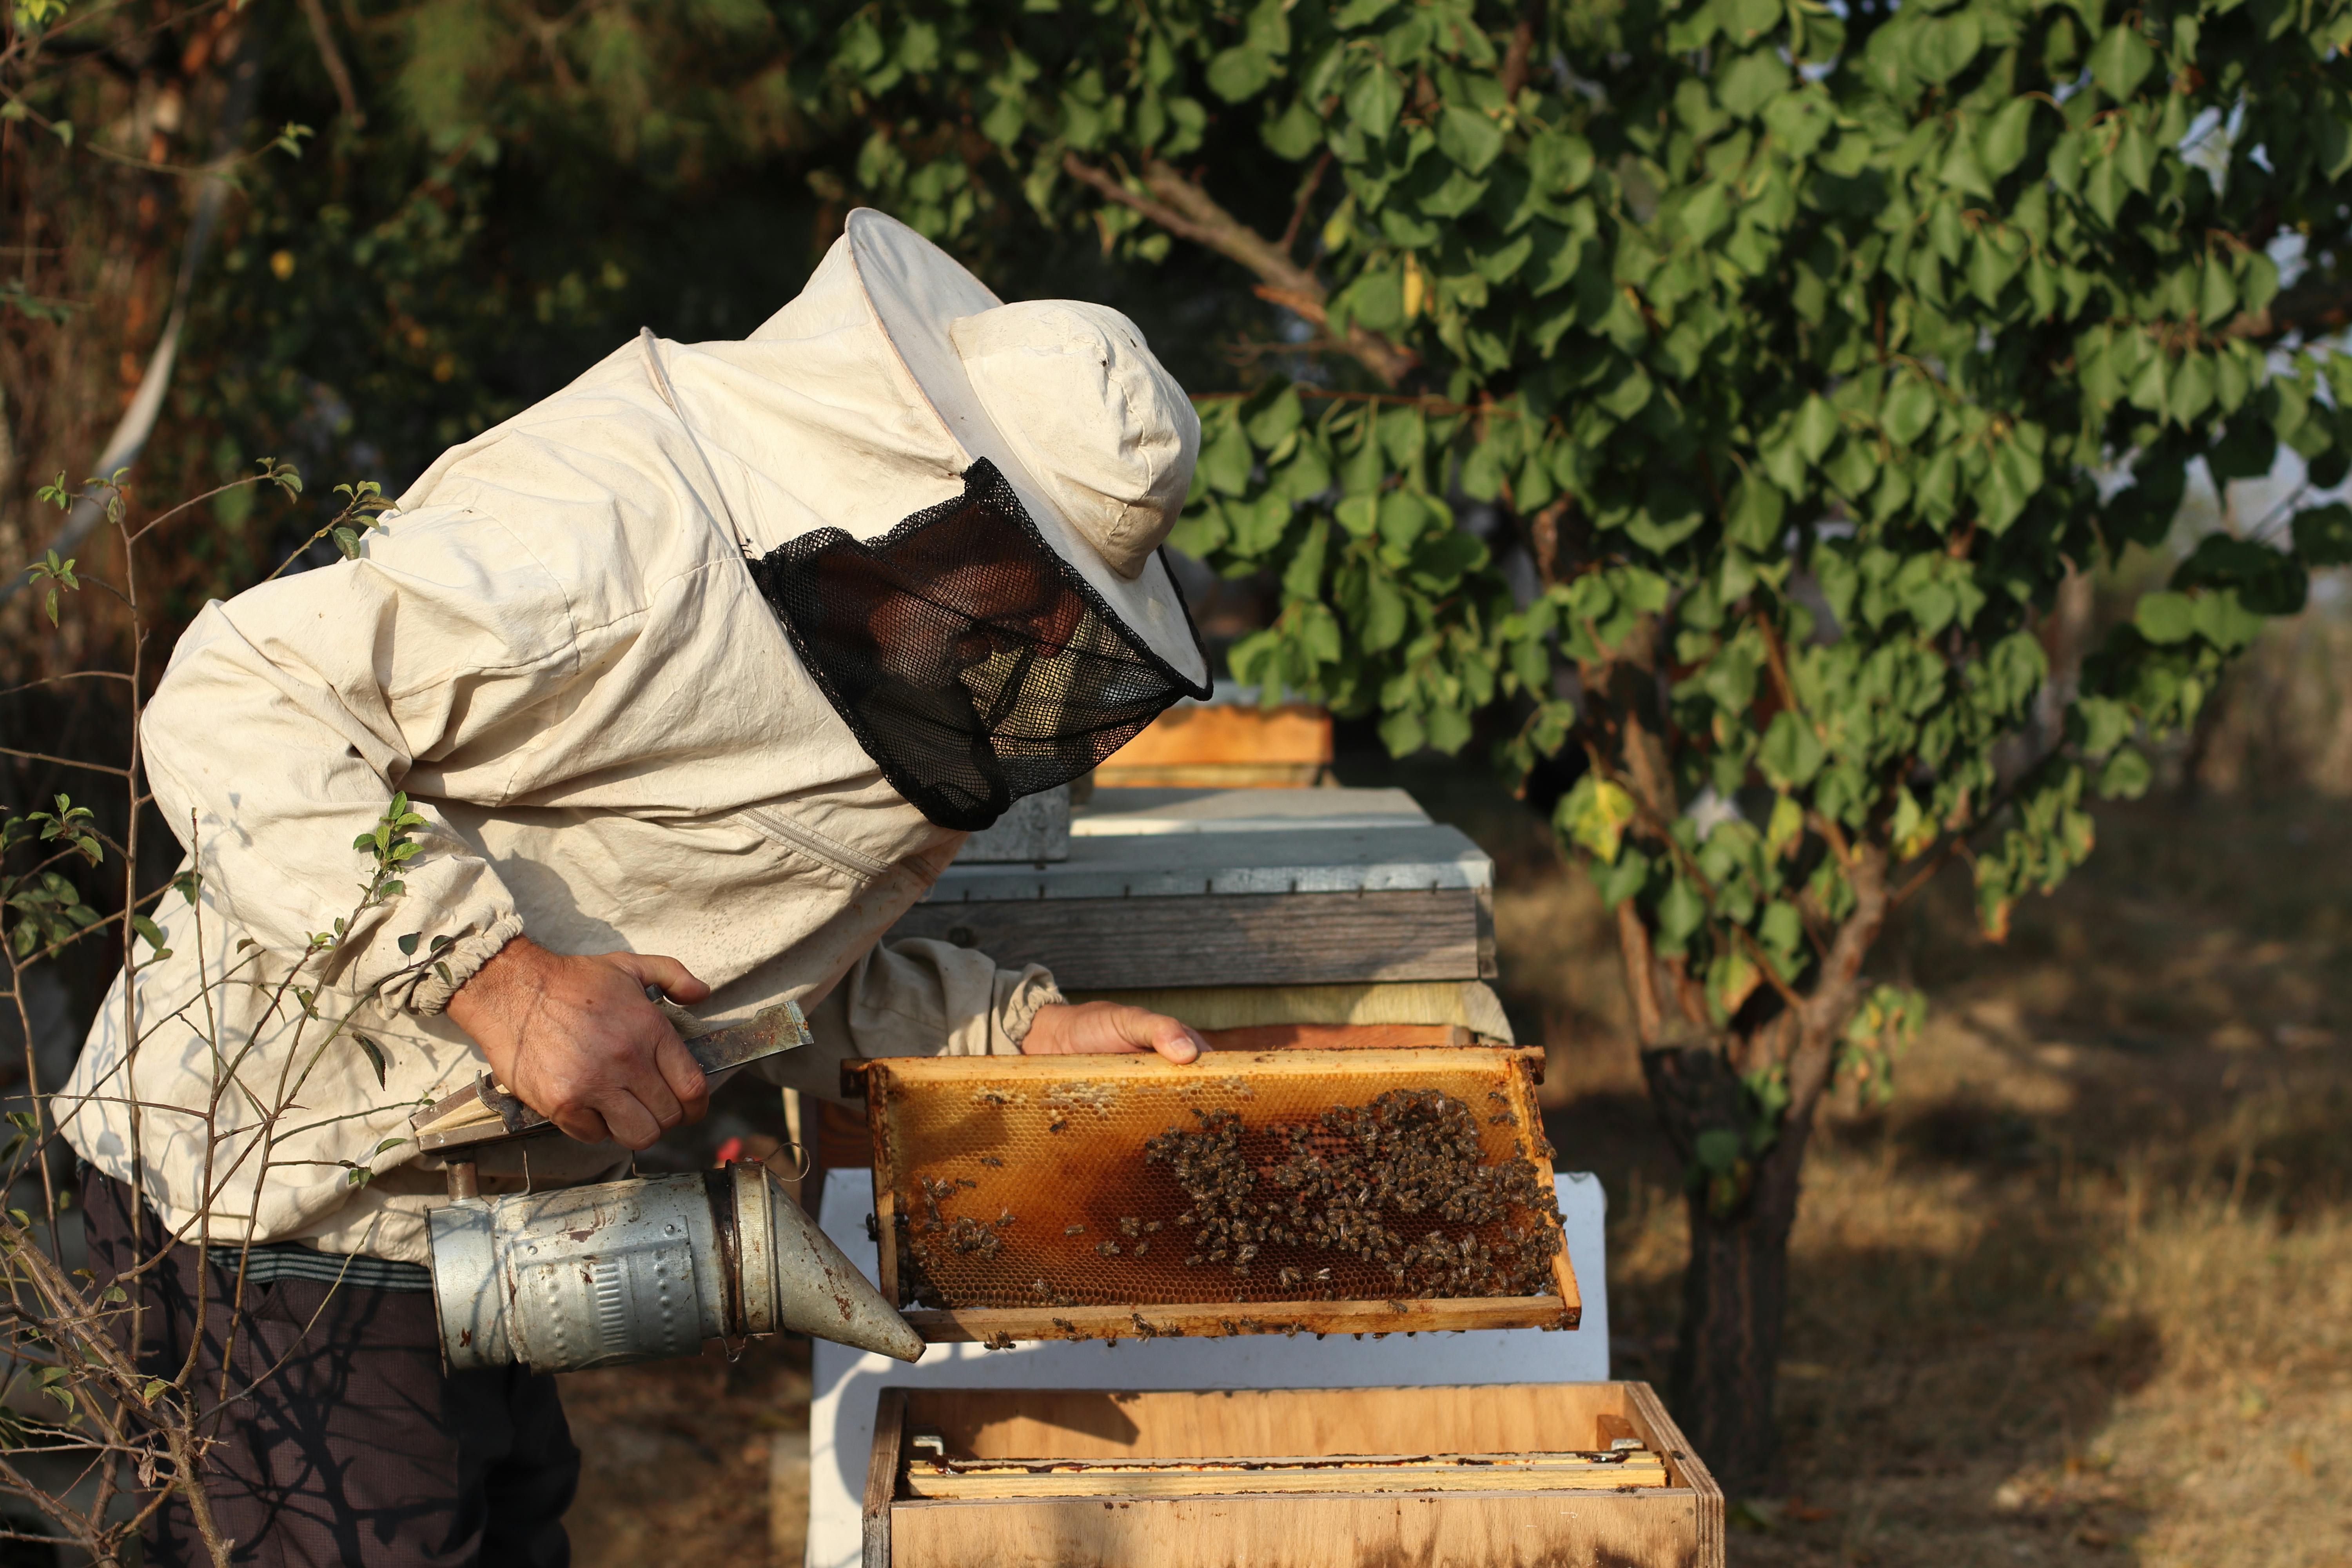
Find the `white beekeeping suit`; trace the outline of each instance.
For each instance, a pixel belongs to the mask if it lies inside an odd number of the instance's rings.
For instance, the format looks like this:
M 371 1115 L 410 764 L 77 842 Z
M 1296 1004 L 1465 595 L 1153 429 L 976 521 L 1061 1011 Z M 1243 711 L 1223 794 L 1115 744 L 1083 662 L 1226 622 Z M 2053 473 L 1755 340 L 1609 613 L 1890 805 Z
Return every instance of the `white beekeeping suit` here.
M 952 260 L 892 219 L 860 210 L 800 297 L 746 341 L 687 346 L 642 337 L 551 398 L 438 459 L 352 560 L 209 605 L 179 643 L 143 729 L 155 798 L 204 877 L 194 907 L 172 894 L 154 910 L 173 955 L 139 972 L 133 1051 L 118 982 L 59 1107 L 72 1142 L 109 1176 L 129 1181 L 135 1123 L 150 1203 L 187 1239 L 307 1239 L 324 1248 L 418 1262 L 438 1173 L 406 1167 L 410 1112 L 475 1079 L 483 1058 L 443 1013 L 453 992 L 518 933 L 558 952 L 665 952 L 715 988 L 703 1016 L 722 1023 L 789 997 L 809 1007 L 819 1045 L 784 1064 L 791 1081 L 830 1094 L 844 1055 L 1013 1052 L 1054 985 L 1043 970 L 1001 971 L 982 954 L 928 941 L 875 945 L 980 826 L 1016 798 L 1081 773 L 1181 694 L 1207 694 L 1206 659 L 1157 547 L 1182 503 L 1199 439 L 1192 408 L 1124 316 L 1060 300 L 1004 306 Z M 317 1019 L 285 986 L 312 936 L 352 910 L 370 860 L 352 847 L 399 790 L 425 820 L 402 891 L 300 969 Z M 538 1142 L 535 1182 L 593 1180 L 619 1163 L 618 1148 Z

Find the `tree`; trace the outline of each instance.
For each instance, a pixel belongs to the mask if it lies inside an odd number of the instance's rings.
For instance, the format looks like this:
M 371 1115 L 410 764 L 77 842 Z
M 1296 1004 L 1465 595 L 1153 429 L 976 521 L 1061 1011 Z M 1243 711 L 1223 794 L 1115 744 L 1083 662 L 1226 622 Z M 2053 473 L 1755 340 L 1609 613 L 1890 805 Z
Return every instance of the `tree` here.
M 2196 463 L 2221 482 L 2267 473 L 2284 445 L 2325 490 L 2352 465 L 2352 362 L 2318 345 L 2346 321 L 2352 10 L 2344 1 L 1824 4 L 1821 1 L 1066 0 L 540 7 L 429 0 L 342 10 L 356 71 L 334 72 L 319 6 L 277 31 L 258 122 L 327 125 L 310 155 L 259 163 L 222 244 L 241 268 L 199 303 L 206 375 L 182 419 L 299 429 L 330 375 L 409 458 L 546 386 L 561 339 L 608 348 L 687 267 L 713 300 L 776 302 L 779 214 L 805 212 L 817 243 L 853 199 L 897 212 L 1018 294 L 1055 291 L 1085 250 L 1102 258 L 1081 291 L 1115 298 L 1211 385 L 1199 321 L 1244 324 L 1238 374 L 1201 398 L 1206 447 L 1179 544 L 1223 572 L 1279 584 L 1279 616 L 1231 651 L 1234 674 L 1378 717 L 1391 748 L 1461 750 L 1484 713 L 1515 773 L 1563 750 L 1587 769 L 1556 818 L 1615 910 L 1646 1071 L 1664 1130 L 1689 1168 L 1693 1247 L 1675 1398 L 1688 1428 L 1730 1487 L 1768 1486 L 1785 1254 L 1809 1130 L 1834 1083 L 1877 1086 L 1920 1001 L 1873 982 L 1869 956 L 1890 915 L 1951 859 L 1969 865 L 1988 931 L 2091 851 L 2090 799 L 2145 786 L 2147 743 L 2190 721 L 2229 657 L 2303 597 L 2306 570 L 2352 559 L 2352 510 L 2318 504 L 2206 539 L 2081 668 L 2053 673 L 2040 637 L 2067 576 L 2164 537 Z
M 2330 0 L 1828 6 L 1814 0 L 1498 5 L 1466 0 L 1025 8 L 920 4 L 856 12 L 834 38 L 842 110 L 870 128 L 854 170 L 864 193 L 951 243 L 986 251 L 1023 205 L 1185 286 L 1253 289 L 1297 325 L 1262 352 L 1298 369 L 1202 402 L 1205 450 L 1179 544 L 1229 574 L 1278 574 L 1280 618 L 1232 650 L 1234 676 L 1320 694 L 1343 713 L 1376 713 L 1391 749 L 1462 748 L 1478 711 L 1503 704 L 1519 721 L 1503 760 L 1517 771 L 1565 745 L 1590 764 L 1555 818 L 1613 906 L 1654 1104 L 1688 1173 L 1692 1245 L 1675 1390 L 1686 1429 L 1735 1490 L 1771 1484 L 1773 1379 L 1801 1163 L 1821 1101 L 1842 1077 L 1878 1084 L 1921 999 L 1870 980 L 1867 961 L 1891 914 L 1954 857 L 1971 867 L 1984 928 L 2000 936 L 2015 899 L 2054 887 L 2093 847 L 2089 800 L 2145 788 L 2147 742 L 2189 723 L 2227 658 L 2303 602 L 2307 569 L 2352 560 L 2352 509 L 2329 503 L 2206 538 L 2045 707 L 2053 670 L 2038 636 L 2065 577 L 2166 536 L 2194 463 L 2221 482 L 2269 473 L 2283 444 L 2328 489 L 2352 460 L 2352 360 L 2315 342 L 2344 320 L 2352 8 Z M 1497 557 L 1517 549 L 1534 565 L 1535 591 L 1515 595 Z M 1208 282 L 1196 246 L 1233 263 Z

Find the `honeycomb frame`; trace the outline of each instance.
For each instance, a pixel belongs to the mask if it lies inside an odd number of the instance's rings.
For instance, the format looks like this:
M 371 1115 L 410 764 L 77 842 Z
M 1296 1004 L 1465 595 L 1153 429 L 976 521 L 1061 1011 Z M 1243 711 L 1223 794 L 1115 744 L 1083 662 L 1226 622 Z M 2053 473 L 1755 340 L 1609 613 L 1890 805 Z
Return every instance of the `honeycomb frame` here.
M 928 1342 L 983 1342 L 1314 1332 L 1384 1333 L 1486 1328 L 1574 1328 L 1581 1310 L 1564 1244 L 1549 1260 L 1549 1291 L 1529 1295 L 1403 1295 L 1341 1258 L 1317 1275 L 1279 1247 L 1240 1279 L 1231 1264 L 1207 1265 L 1187 1255 L 1188 1235 L 1167 1205 L 1185 1201 L 1165 1164 L 1146 1160 L 1143 1146 L 1152 1134 L 1204 1125 L 1195 1111 L 1233 1110 L 1254 1134 L 1305 1124 L 1330 1107 L 1362 1107 L 1391 1089 L 1440 1090 L 1476 1110 L 1482 1164 L 1527 1160 L 1549 1192 L 1552 1170 L 1533 1089 L 1542 1054 L 1523 1048 L 1478 1046 L 1217 1053 L 1185 1067 L 1152 1056 L 877 1058 L 851 1065 L 845 1080 L 864 1092 L 872 1141 L 881 1289 Z M 1503 1225 L 1515 1237 L 1559 1221 L 1547 1210 L 1514 1206 Z

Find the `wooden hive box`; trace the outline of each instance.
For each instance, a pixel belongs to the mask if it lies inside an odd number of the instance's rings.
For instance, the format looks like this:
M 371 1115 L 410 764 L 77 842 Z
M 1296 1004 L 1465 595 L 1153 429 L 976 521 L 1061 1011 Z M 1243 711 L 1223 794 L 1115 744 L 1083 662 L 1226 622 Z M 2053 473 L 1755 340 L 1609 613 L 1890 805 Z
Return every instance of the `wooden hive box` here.
M 932 938 L 982 950 L 1004 966 L 1044 963 L 1066 990 L 1480 980 L 1495 976 L 1491 859 L 1460 831 L 1431 822 L 1400 790 L 1200 791 L 1103 790 L 1072 820 L 1068 858 L 1054 862 L 954 863 L 892 929 L 887 939 Z
M 1724 1496 L 1645 1383 L 1202 1392 L 881 1390 L 863 1509 L 864 1568 L 1350 1568 L 1393 1563 L 1426 1568 L 1723 1568 Z
M 1213 701 L 1184 701 L 1165 711 L 1094 772 L 1097 784 L 1112 786 L 1162 785 L 1297 789 L 1316 784 L 1327 775 L 1334 758 L 1332 722 L 1327 709 L 1294 702 L 1272 707 Z

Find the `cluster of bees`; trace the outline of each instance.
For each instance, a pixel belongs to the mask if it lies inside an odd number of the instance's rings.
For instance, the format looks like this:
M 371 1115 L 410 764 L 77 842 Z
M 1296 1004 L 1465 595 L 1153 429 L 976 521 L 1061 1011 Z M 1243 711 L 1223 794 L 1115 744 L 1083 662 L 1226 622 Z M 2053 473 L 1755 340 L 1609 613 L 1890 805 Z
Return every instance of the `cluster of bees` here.
M 1469 1105 L 1436 1090 L 1395 1090 L 1364 1106 L 1333 1106 L 1313 1122 L 1248 1130 L 1234 1111 L 1195 1110 L 1198 1130 L 1171 1129 L 1147 1142 L 1146 1162 L 1167 1164 L 1191 1206 L 1176 1222 L 1194 1227 L 1189 1266 L 1224 1265 L 1239 1279 L 1251 1278 L 1268 1247 L 1339 1255 L 1381 1268 L 1397 1295 L 1452 1296 L 1539 1294 L 1549 1289 L 1550 1261 L 1560 1247 L 1555 1226 L 1522 1230 L 1506 1224 L 1515 1212 L 1556 1213 L 1550 1184 L 1524 1158 L 1486 1164 L 1477 1115 Z M 1315 1299 L 1335 1299 L 1334 1268 L 1304 1262 L 1276 1268 L 1276 1283 Z
M 978 1183 L 961 1176 L 952 1181 L 925 1178 L 919 1183 L 922 1212 L 910 1228 L 914 1233 L 906 1246 L 909 1261 L 919 1269 L 929 1255 L 929 1242 L 917 1237 L 940 1237 L 958 1256 L 992 1258 L 1002 1247 L 1002 1233 L 1011 1227 L 1015 1218 L 1009 1209 L 1003 1209 L 993 1222 L 984 1224 L 967 1215 L 947 1215 L 941 1208 L 942 1201 L 952 1197 L 961 1190 L 977 1188 Z
M 1193 1110 L 1196 1128 L 1171 1127 L 1144 1143 L 1143 1164 L 1164 1167 L 1186 1208 L 1169 1220 L 1128 1214 L 1089 1237 L 1086 1223 L 1063 1227 L 1072 1250 L 1087 1247 L 1101 1259 L 1159 1266 L 1179 1256 L 1188 1268 L 1223 1269 L 1242 1285 L 1236 1302 L 1274 1292 L 1285 1300 L 1536 1295 L 1549 1291 L 1551 1263 L 1560 1247 L 1552 1187 L 1538 1166 L 1516 1154 L 1488 1164 L 1481 1123 L 1515 1125 L 1507 1097 L 1494 1091 L 1486 1115 L 1437 1089 L 1386 1092 L 1367 1105 L 1334 1105 L 1309 1121 L 1248 1127 L 1236 1111 Z M 950 1202 L 979 1186 L 971 1178 L 919 1178 L 915 1210 L 900 1231 L 901 1268 L 919 1300 L 936 1297 L 927 1263 L 997 1260 L 1016 1216 L 1006 1207 L 992 1221 L 949 1212 Z M 1022 1296 L 1038 1306 L 1076 1306 L 1075 1258 L 1051 1280 L 1039 1277 Z

